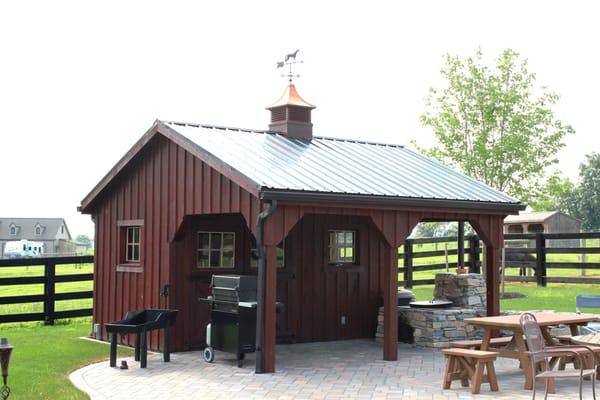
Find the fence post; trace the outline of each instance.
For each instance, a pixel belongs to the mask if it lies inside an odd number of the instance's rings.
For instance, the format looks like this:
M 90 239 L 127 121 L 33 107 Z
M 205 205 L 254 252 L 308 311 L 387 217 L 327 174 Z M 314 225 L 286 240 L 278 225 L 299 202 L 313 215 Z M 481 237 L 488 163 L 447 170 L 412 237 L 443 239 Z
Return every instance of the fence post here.
M 545 237 L 543 233 L 536 233 L 536 265 L 535 272 L 536 276 L 537 286 L 542 287 L 547 287 L 546 260 L 546 248 Z
M 464 221 L 458 221 L 457 244 L 457 263 L 459 268 L 463 268 L 465 267 L 464 256 L 465 252 L 464 245 Z
M 406 288 L 413 288 L 413 244 L 411 240 L 407 239 L 404 244 L 404 280 Z
M 469 239 L 469 256 L 470 268 L 469 272 L 474 273 L 481 274 L 481 265 L 479 257 L 480 249 L 480 241 L 478 235 L 472 235 Z
M 45 318 L 44 323 L 46 325 L 54 325 L 55 297 L 55 263 L 52 261 L 47 261 L 45 264 L 44 275 L 45 279 L 44 284 L 44 314 Z

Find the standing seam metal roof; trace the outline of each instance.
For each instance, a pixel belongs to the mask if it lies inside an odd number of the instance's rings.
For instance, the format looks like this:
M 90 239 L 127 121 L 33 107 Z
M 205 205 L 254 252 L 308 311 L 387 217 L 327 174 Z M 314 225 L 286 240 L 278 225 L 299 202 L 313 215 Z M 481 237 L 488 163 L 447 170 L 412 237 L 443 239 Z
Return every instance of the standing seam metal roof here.
M 214 126 L 159 121 L 163 124 L 258 184 L 263 189 L 380 196 L 520 204 L 519 201 L 484 184 L 460 173 L 438 162 L 423 156 L 400 145 L 386 144 L 321 137 L 314 137 L 311 141 L 287 137 L 275 132 L 218 127 Z

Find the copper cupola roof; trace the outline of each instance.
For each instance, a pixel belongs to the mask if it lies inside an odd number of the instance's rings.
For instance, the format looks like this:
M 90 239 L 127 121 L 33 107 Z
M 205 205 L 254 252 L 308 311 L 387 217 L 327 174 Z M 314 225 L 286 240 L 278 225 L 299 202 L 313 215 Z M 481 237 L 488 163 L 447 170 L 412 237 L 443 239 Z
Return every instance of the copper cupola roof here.
M 271 110 L 275 108 L 286 106 L 295 106 L 304 107 L 314 109 L 317 107 L 307 102 L 299 95 L 297 90 L 294 84 L 290 83 L 286 88 L 284 92 L 278 101 L 271 105 L 265 108 L 268 110 Z

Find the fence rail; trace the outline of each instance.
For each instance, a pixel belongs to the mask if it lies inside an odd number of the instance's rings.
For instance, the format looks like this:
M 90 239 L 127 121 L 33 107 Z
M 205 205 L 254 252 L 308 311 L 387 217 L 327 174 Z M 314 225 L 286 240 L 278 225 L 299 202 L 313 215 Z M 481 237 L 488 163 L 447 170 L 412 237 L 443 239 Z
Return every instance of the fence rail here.
M 522 272 L 529 269 L 534 271 L 534 276 L 528 276 L 524 274 L 520 276 L 504 276 L 505 281 L 536 282 L 538 286 L 546 286 L 548 282 L 561 283 L 586 283 L 593 284 L 600 283 L 600 276 L 594 277 L 551 277 L 551 269 L 593 270 L 600 270 L 600 256 L 594 261 L 585 261 L 585 255 L 600 255 L 600 232 L 589 232 L 585 233 L 564 233 L 504 234 L 505 244 L 518 240 L 526 240 L 531 243 L 532 247 L 504 247 L 505 271 L 510 268 L 520 268 Z M 410 288 L 414 286 L 434 283 L 434 279 L 414 279 L 414 273 L 421 271 L 432 271 L 458 268 L 458 261 L 439 263 L 439 260 L 429 264 L 414 266 L 414 260 L 441 256 L 445 257 L 459 255 L 459 249 L 431 250 L 415 251 L 415 245 L 450 243 L 457 243 L 458 237 L 443 237 L 441 238 L 429 238 L 409 239 L 405 242 L 404 249 L 399 255 L 399 260 L 403 260 L 403 266 L 398 268 L 398 272 L 403 274 L 403 279 L 398 282 L 399 286 Z M 464 262 L 464 266 L 468 266 L 471 272 L 481 273 L 481 260 L 482 248 L 479 238 L 475 235 L 464 237 L 468 245 L 464 249 L 464 254 L 469 256 Z M 586 240 L 589 239 L 599 239 L 598 245 L 594 247 L 563 247 L 549 247 L 547 241 L 552 240 Z M 581 262 L 548 260 L 548 254 L 557 255 L 580 255 Z
M 0 323 L 17 322 L 42 321 L 48 325 L 53 325 L 56 319 L 80 317 L 92 315 L 92 308 L 65 310 L 67 311 L 55 311 L 55 301 L 93 298 L 93 291 L 85 291 L 56 293 L 55 283 L 93 281 L 92 273 L 56 275 L 56 267 L 65 264 L 74 264 L 93 263 L 94 256 L 83 256 L 40 257 L 20 259 L 0 259 L 0 268 L 15 267 L 43 266 L 44 276 L 31 276 L 0 278 L 0 287 L 5 286 L 39 284 L 43 284 L 43 294 L 11 296 L 0 297 L 0 305 L 31 303 L 43 302 L 43 312 L 10 314 L 0 315 Z

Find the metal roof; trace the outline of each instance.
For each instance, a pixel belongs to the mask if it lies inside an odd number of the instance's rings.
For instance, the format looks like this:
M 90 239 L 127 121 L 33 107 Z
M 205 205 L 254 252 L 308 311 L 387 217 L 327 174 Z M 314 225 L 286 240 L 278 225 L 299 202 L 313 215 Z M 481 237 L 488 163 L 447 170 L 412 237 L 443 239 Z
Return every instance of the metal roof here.
M 158 121 L 244 176 L 259 187 L 261 191 L 272 190 L 389 197 L 495 203 L 514 205 L 515 209 L 522 208 L 519 201 L 484 184 L 466 176 L 438 162 L 423 156 L 400 145 L 385 144 L 320 137 L 314 137 L 311 141 L 287 137 L 274 132 L 220 127 L 205 125 Z
M 313 109 L 317 107 L 305 101 L 298 93 L 296 88 L 294 84 L 290 83 L 286 88 L 284 92 L 278 101 L 271 105 L 265 108 L 269 110 L 279 107 L 291 105 L 292 106 L 298 106 Z
M 0 218 L 0 240 L 19 240 L 23 239 L 34 240 L 55 240 L 61 226 L 65 227 L 68 239 L 71 239 L 65 220 L 62 218 Z M 16 235 L 10 235 L 10 228 L 13 224 L 16 228 Z M 41 229 L 41 235 L 35 235 L 35 228 L 39 225 Z
M 555 215 L 560 214 L 573 220 L 578 221 L 577 219 L 573 217 L 559 211 L 546 211 L 542 212 L 526 212 L 515 215 L 508 216 L 504 221 L 506 223 L 517 223 L 540 222 L 544 222 Z

